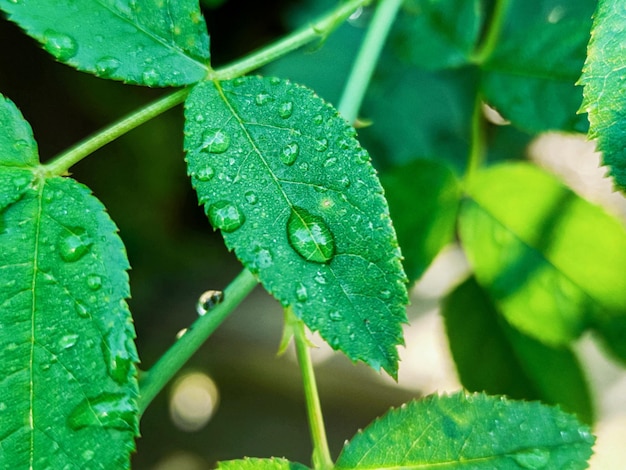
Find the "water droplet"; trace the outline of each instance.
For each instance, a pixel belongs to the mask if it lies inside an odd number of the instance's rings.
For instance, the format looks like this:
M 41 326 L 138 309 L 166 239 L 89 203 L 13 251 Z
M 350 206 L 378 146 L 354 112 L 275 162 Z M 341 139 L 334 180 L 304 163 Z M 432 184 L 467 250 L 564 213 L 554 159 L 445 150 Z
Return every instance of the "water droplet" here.
M 329 167 L 335 165 L 337 162 L 337 158 L 333 156 L 334 157 L 330 157 L 324 161 L 323 166 L 325 167 Z
M 334 310 L 329 313 L 329 318 L 333 321 L 342 321 L 343 319 L 343 315 L 338 311 Z
M 370 158 L 368 152 L 364 149 L 361 148 L 355 155 L 356 162 L 359 163 L 364 163 L 368 162 Z
M 207 166 L 207 167 L 202 168 L 195 173 L 196 178 L 200 181 L 205 182 L 210 181 L 214 176 L 214 169 L 211 167 Z
M 328 147 L 328 140 L 325 138 L 320 138 L 322 139 L 317 139 L 315 142 L 315 150 L 319 151 L 320 152 L 326 151 Z
M 322 116 L 318 114 L 313 119 L 314 123 L 317 125 L 319 125 L 323 123 L 323 118 Z
M 278 77 L 273 76 L 275 77 L 270 77 L 269 80 L 272 85 L 277 85 L 281 83 L 281 79 Z
M 72 429 L 76 430 L 92 426 L 110 428 L 126 431 L 131 430 L 135 430 L 136 426 L 137 407 L 134 399 L 127 395 L 121 394 L 104 394 L 91 399 L 88 398 L 79 403 L 77 407 L 72 411 L 68 418 L 68 424 Z
M 86 232 L 84 228 L 78 227 L 68 228 L 69 234 L 61 238 L 58 244 L 58 249 L 62 259 L 68 262 L 75 262 L 84 256 L 89 250 L 93 242 Z
M 107 56 L 101 58 L 95 63 L 96 71 L 100 76 L 105 77 L 109 77 L 115 73 L 122 63 L 116 58 Z
M 289 101 L 288 101 L 281 103 L 279 107 L 279 114 L 281 118 L 286 119 L 290 117 L 292 115 L 293 111 L 293 103 Z
M 87 449 L 81 454 L 84 461 L 89 461 L 93 459 L 95 455 L 95 453 L 93 450 L 89 449 Z
M 75 40 L 71 36 L 49 29 L 44 32 L 43 41 L 44 48 L 56 58 L 62 61 L 68 60 L 76 55 L 78 48 Z
M 201 147 L 201 150 L 213 153 L 223 153 L 229 148 L 230 144 L 230 138 L 227 134 L 220 130 L 209 129 L 203 133 L 203 139 Z
M 258 197 L 254 191 L 247 191 L 244 196 L 246 200 L 249 204 L 254 205 L 258 202 Z
M 392 294 L 391 290 L 387 289 L 384 289 L 380 291 L 380 297 L 383 299 L 387 300 L 391 298 Z
M 346 188 L 350 187 L 351 183 L 351 182 L 348 176 L 345 175 L 341 178 L 340 182 L 344 188 Z
M 252 262 L 254 270 L 252 271 L 258 271 L 258 269 L 265 269 L 271 266 L 273 262 L 273 258 L 271 253 L 269 249 L 259 246 L 253 247 L 253 258 Z
M 121 384 L 126 383 L 133 361 L 134 354 L 131 353 L 132 343 L 132 337 L 126 332 L 115 329 L 106 334 L 101 344 L 104 360 L 110 376 L 117 382 Z
M 176 335 L 176 339 L 179 339 L 186 334 L 188 330 L 187 328 L 182 328 L 184 329 L 179 330 Z
M 256 96 L 255 101 L 255 103 L 260 106 L 264 105 L 265 104 L 271 100 L 271 95 L 266 93 L 260 93 Z
M 243 77 L 236 77 L 232 82 L 234 86 L 240 86 L 244 84 L 245 82 L 245 78 Z
M 79 338 L 79 335 L 75 334 L 66 334 L 68 335 L 65 335 L 59 340 L 58 344 L 61 349 L 68 349 L 74 346 L 77 342 Z
M 201 113 L 200 113 L 196 115 L 195 120 L 196 122 L 200 123 L 204 121 L 205 119 L 204 115 Z
M 210 310 L 222 302 L 224 297 L 222 291 L 214 290 L 207 290 L 200 296 L 197 303 L 196 308 L 198 315 L 203 316 Z
M 329 342 L 328 343 L 333 349 L 337 349 L 339 345 L 340 342 L 339 337 L 338 337 L 334 336 L 336 337 L 331 338 Z
M 300 282 L 299 281 L 296 285 L 296 299 L 300 302 L 304 302 L 308 300 L 308 293 L 306 287 Z
M 315 282 L 322 285 L 327 283 L 327 281 L 324 273 L 320 271 L 318 271 L 315 276 L 314 278 Z
M 102 285 L 102 280 L 100 276 L 95 274 L 91 274 L 86 278 L 87 285 L 90 289 L 95 291 L 96 290 L 100 289 Z
M 30 183 L 31 179 L 25 176 L 18 176 L 20 177 L 16 177 L 13 181 L 13 183 L 17 191 L 21 191 Z
M 78 315 L 82 318 L 89 318 L 89 313 L 87 308 L 81 303 L 77 301 L 76 303 L 75 301 L 75 308 Z
M 281 152 L 280 156 L 281 160 L 284 164 L 289 166 L 293 164 L 297 158 L 299 153 L 299 145 L 295 142 L 291 142 L 284 147 Z
M 334 255 L 335 243 L 331 231 L 321 217 L 313 215 L 304 208 L 294 207 L 287 223 L 287 230 L 288 240 L 294 250 L 306 260 L 319 263 L 325 263 L 331 260 Z
M 152 68 L 148 68 L 143 71 L 142 76 L 142 81 L 145 85 L 150 86 L 155 86 L 159 84 L 161 80 L 160 74 L 156 69 Z
M 228 233 L 235 231 L 245 222 L 245 217 L 236 206 L 227 201 L 220 201 L 210 206 L 208 210 L 207 214 L 212 225 L 216 228 Z
M 549 451 L 542 449 L 532 449 L 527 451 L 526 451 L 513 455 L 513 459 L 523 468 L 531 470 L 537 470 L 545 468 L 548 464 L 550 460 L 550 455 Z
M 300 170 L 304 172 L 308 171 L 309 167 L 308 163 L 304 162 L 300 164 L 299 165 Z

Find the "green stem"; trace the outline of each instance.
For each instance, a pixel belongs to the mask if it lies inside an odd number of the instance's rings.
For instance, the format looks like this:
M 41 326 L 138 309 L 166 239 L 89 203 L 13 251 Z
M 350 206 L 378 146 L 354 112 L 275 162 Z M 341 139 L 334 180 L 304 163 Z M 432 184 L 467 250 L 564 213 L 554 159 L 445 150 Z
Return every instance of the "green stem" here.
M 269 63 L 286 54 L 295 50 L 317 38 L 324 38 L 340 25 L 344 21 L 358 8 L 367 4 L 372 0 L 349 0 L 309 25 L 294 32 L 274 43 L 255 52 L 232 64 L 216 70 L 210 78 L 221 80 L 238 77 Z
M 472 57 L 472 63 L 479 65 L 483 63 L 490 57 L 497 46 L 510 4 L 510 0 L 496 0 L 494 11 L 487 33 L 484 40 Z
M 482 100 L 480 94 L 477 94 L 474 106 L 471 125 L 471 146 L 467 165 L 464 178 L 466 186 L 468 185 L 472 177 L 482 164 L 485 158 L 486 149 L 485 140 L 485 122 L 482 110 Z
M 204 343 L 207 339 L 239 304 L 253 289 L 258 283 L 257 278 L 245 268 L 224 291 L 223 301 L 204 315 L 198 318 L 191 326 L 161 357 L 148 372 L 142 373 L 139 381 L 140 395 L 138 401 L 139 413 L 143 413 L 154 398 L 187 361 Z
M 383 0 L 378 5 L 351 71 L 338 106 L 339 113 L 350 123 L 354 122 L 356 118 L 365 93 L 392 24 L 404 0 Z
M 321 408 L 310 352 L 309 343 L 306 336 L 303 322 L 296 318 L 293 312 L 288 312 L 289 319 L 288 320 L 293 331 L 297 357 L 302 374 L 306 403 L 310 429 L 313 445 L 313 462 L 315 470 L 325 470 L 333 468 L 333 462 L 330 455 Z
M 165 112 L 175 106 L 183 102 L 190 91 L 187 89 L 183 89 L 170 94 L 139 110 L 130 114 L 108 127 L 102 130 L 59 155 L 43 166 L 46 174 L 50 176 L 66 174 L 69 168 L 87 156 L 133 129 Z

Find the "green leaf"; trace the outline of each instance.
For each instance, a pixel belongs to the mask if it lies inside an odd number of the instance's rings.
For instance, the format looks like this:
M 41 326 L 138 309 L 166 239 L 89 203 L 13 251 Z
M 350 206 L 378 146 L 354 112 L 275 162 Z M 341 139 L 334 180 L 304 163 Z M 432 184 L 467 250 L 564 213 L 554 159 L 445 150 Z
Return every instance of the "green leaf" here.
M 526 334 L 552 345 L 566 345 L 587 328 L 609 320 L 625 323 L 626 317 L 626 278 L 622 275 L 626 270 L 626 233 L 621 223 L 598 207 L 584 200 L 567 188 L 554 177 L 531 165 L 519 163 L 494 166 L 478 173 L 467 189 L 470 196 L 461 206 L 459 225 L 461 240 L 479 282 L 487 291 L 499 309 L 511 324 Z
M 328 105 L 306 88 L 275 78 L 246 77 L 218 83 L 205 82 L 194 87 L 186 102 L 185 144 L 189 175 L 213 226 L 222 230 L 227 245 L 252 272 L 256 273 L 268 291 L 285 305 L 290 305 L 309 328 L 320 332 L 333 348 L 342 350 L 353 360 L 362 360 L 376 369 L 383 368 L 394 376 L 397 370 L 397 344 L 402 342 L 401 324 L 406 321 L 404 306 L 407 301 L 405 278 L 399 259 L 399 251 L 380 184 L 370 163 L 368 153 L 358 145 L 353 129 Z
M 623 86 L 625 74 L 626 58 L 623 53 L 622 45 L 626 39 L 626 18 L 623 14 L 623 3 L 619 0 L 600 0 L 594 18 L 591 38 L 580 84 L 584 85 L 584 101 L 581 107 L 581 111 L 587 112 L 590 124 L 589 137 L 598 139 L 598 149 L 603 152 L 603 163 L 608 166 L 616 184 L 622 191 L 626 191 L 626 134 L 623 129 L 625 121 L 623 115 L 626 99 L 623 94 Z
M 435 69 L 455 67 L 469 63 L 477 41 L 481 32 L 484 13 L 480 0 L 446 0 L 442 1 L 422 0 L 408 0 L 404 2 L 403 8 L 394 25 L 390 40 L 395 49 L 402 58 L 426 69 Z
M 460 393 L 450 396 L 431 396 L 421 401 L 413 402 L 391 411 L 357 434 L 344 448 L 334 467 L 338 470 L 365 468 L 381 470 L 402 468 L 421 469 L 497 469 L 501 470 L 526 469 L 585 469 L 594 441 L 589 428 L 577 422 L 574 417 L 554 408 L 534 402 L 517 402 L 498 397 L 491 397 L 481 394 L 470 395 Z
M 129 295 L 125 250 L 102 204 L 83 186 L 71 179 L 56 177 L 44 178 L 40 167 L 34 165 L 35 149 L 33 140 L 16 150 L 11 144 L 12 135 L 31 136 L 30 128 L 10 101 L 1 99 L 0 115 L 13 117 L 0 129 L 0 174 L 3 182 L 13 178 L 13 185 L 3 187 L 3 195 L 14 187 L 17 195 L 1 212 L 0 249 L 0 378 L 0 446 L 0 468 L 90 468 L 96 461 L 98 468 L 129 468 L 129 456 L 134 447 L 134 438 L 138 433 L 136 398 L 138 392 L 134 365 L 137 355 L 133 342 L 134 330 L 125 300 Z
M 81 70 L 102 77 L 146 86 L 178 86 L 197 82 L 205 77 L 209 69 L 209 38 L 197 0 L 36 0 L 0 0 L 0 8 L 8 14 L 9 19 L 17 23 L 31 36 L 40 42 L 46 50 L 60 61 Z
M 308 467 L 298 463 L 293 463 L 281 458 L 262 459 L 256 458 L 248 458 L 244 459 L 219 462 L 216 470 L 306 470 Z
M 453 241 L 455 236 L 456 219 L 460 196 L 460 187 L 456 178 L 448 166 L 435 161 L 418 160 L 407 165 L 395 167 L 380 176 L 383 185 L 398 238 L 405 259 L 403 263 L 408 276 L 411 281 L 419 279 L 442 248 Z
M 561 405 L 565 411 L 575 413 L 586 423 L 593 422 L 593 409 L 586 381 L 577 359 L 569 348 L 551 348 L 511 328 L 502 317 L 486 294 L 471 277 L 448 295 L 442 307 L 450 348 L 463 386 L 470 391 L 484 391 L 490 394 L 506 395 L 515 399 L 540 400 L 545 403 Z
M 585 132 L 588 125 L 584 116 L 576 114 L 582 100 L 582 91 L 575 86 L 583 65 L 595 1 L 589 0 L 539 0 L 531 3 L 523 0 L 514 0 L 509 7 L 502 33 L 494 51 L 481 66 L 483 72 L 481 88 L 487 101 L 516 126 L 526 131 L 534 133 L 552 129 Z

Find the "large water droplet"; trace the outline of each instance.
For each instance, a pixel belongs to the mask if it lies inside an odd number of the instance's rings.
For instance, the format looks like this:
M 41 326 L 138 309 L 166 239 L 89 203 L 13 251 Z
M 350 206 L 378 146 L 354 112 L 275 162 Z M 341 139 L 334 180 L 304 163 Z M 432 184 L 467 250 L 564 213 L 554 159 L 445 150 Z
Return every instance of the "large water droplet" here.
M 222 302 L 224 297 L 222 291 L 214 290 L 207 290 L 200 296 L 197 303 L 196 308 L 198 315 L 203 316 L 210 310 Z
M 76 430 L 91 426 L 111 428 L 127 431 L 128 430 L 135 430 L 137 410 L 135 402 L 131 397 L 121 394 L 104 394 L 92 399 L 87 398 L 80 403 L 71 413 L 68 418 L 68 424 L 71 428 Z
M 81 303 L 77 301 L 75 303 L 75 308 L 78 315 L 82 318 L 89 318 L 89 312 L 87 308 Z
M 278 112 L 279 112 L 279 116 L 284 119 L 288 118 L 292 115 L 293 111 L 293 104 L 291 101 L 287 101 L 280 104 Z
M 109 77 L 114 74 L 121 65 L 121 62 L 116 58 L 108 56 L 99 59 L 95 64 L 96 68 L 97 74 L 103 77 Z
M 230 144 L 230 136 L 221 130 L 209 129 L 204 132 L 201 146 L 201 150 L 213 153 L 223 153 L 229 148 Z
M 73 262 L 78 260 L 84 256 L 89 250 L 93 242 L 86 232 L 84 228 L 78 227 L 68 228 L 69 233 L 59 239 L 58 248 L 59 252 L 62 259 L 68 262 Z
M 110 376 L 118 383 L 123 384 L 127 382 L 128 376 L 133 362 L 133 358 L 130 351 L 132 343 L 132 338 L 126 332 L 115 329 L 109 332 L 104 338 L 101 344 L 105 363 L 107 367 Z M 128 344 L 130 341 L 131 345 Z
M 300 302 L 306 302 L 308 299 L 308 293 L 306 288 L 303 283 L 299 282 L 296 285 L 296 299 Z
M 245 217 L 241 211 L 233 204 L 227 201 L 218 201 L 209 207 L 207 214 L 212 225 L 216 228 L 228 233 L 235 231 L 245 222 Z
M 205 182 L 210 181 L 214 176 L 214 169 L 211 167 L 207 166 L 198 170 L 195 174 L 196 178 L 200 181 Z
M 280 157 L 281 161 L 286 165 L 291 166 L 296 160 L 299 154 L 299 145 L 295 142 L 291 142 L 284 147 L 281 152 Z
M 326 263 L 331 260 L 334 255 L 335 247 L 334 239 L 330 230 L 322 218 L 312 214 L 305 209 L 298 207 L 294 207 L 287 223 L 287 231 L 288 241 L 296 252 L 306 260 L 321 263 Z
M 550 460 L 550 454 L 548 450 L 542 449 L 533 449 L 513 455 L 513 459 L 523 468 L 531 470 L 539 470 L 545 468 L 548 464 Z
M 77 342 L 79 338 L 79 335 L 75 334 L 67 334 L 63 336 L 59 340 L 58 344 L 61 349 L 68 349 L 74 346 Z
M 68 60 L 76 55 L 78 48 L 75 40 L 71 36 L 49 29 L 44 32 L 43 41 L 44 48 L 56 58 L 62 61 Z

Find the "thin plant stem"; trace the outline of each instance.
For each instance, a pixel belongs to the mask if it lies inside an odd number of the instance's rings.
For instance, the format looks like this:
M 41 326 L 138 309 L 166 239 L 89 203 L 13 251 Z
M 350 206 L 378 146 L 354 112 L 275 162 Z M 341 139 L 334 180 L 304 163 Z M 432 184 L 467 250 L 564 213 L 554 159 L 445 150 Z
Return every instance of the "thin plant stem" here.
M 143 413 L 154 398 L 164 387 L 169 381 L 204 343 L 207 339 L 253 289 L 258 283 L 257 278 L 245 268 L 231 283 L 224 291 L 222 302 L 197 319 L 185 333 L 174 343 L 148 371 L 142 373 L 139 380 L 140 395 L 138 401 L 139 414 Z
M 302 375 L 310 430 L 313 446 L 313 462 L 315 470 L 327 470 L 333 468 L 333 462 L 330 455 L 317 387 L 310 352 L 310 345 L 306 337 L 304 323 L 300 320 L 296 318 L 293 312 L 288 312 L 289 319 L 287 320 L 292 328 L 297 356 Z
M 464 178 L 466 186 L 468 185 L 475 173 L 480 167 L 484 160 L 486 151 L 485 140 L 485 122 L 482 110 L 483 103 L 480 94 L 478 94 L 475 101 L 471 124 L 471 139 L 469 156 Z
M 238 77 L 269 63 L 301 47 L 318 38 L 324 39 L 360 7 L 368 4 L 371 0 L 349 0 L 309 25 L 290 34 L 270 45 L 250 54 L 242 59 L 237 61 L 230 65 L 215 70 L 210 78 L 221 80 Z
M 496 0 L 493 16 L 490 23 L 489 28 L 482 43 L 475 53 L 471 56 L 471 61 L 475 64 L 479 65 L 485 62 L 491 55 L 497 46 L 510 4 L 510 0 Z
M 338 106 L 339 113 L 350 123 L 355 121 L 364 96 L 390 29 L 404 0 L 383 0 L 378 5 L 372 19 L 365 37 L 351 71 Z
M 84 140 L 68 150 L 60 154 L 44 165 L 44 172 L 48 175 L 62 175 L 66 173 L 70 167 L 97 150 L 144 123 L 147 122 L 184 101 L 190 91 L 187 89 L 182 89 L 161 98 L 149 105 L 137 111 L 132 113 L 90 137 Z

